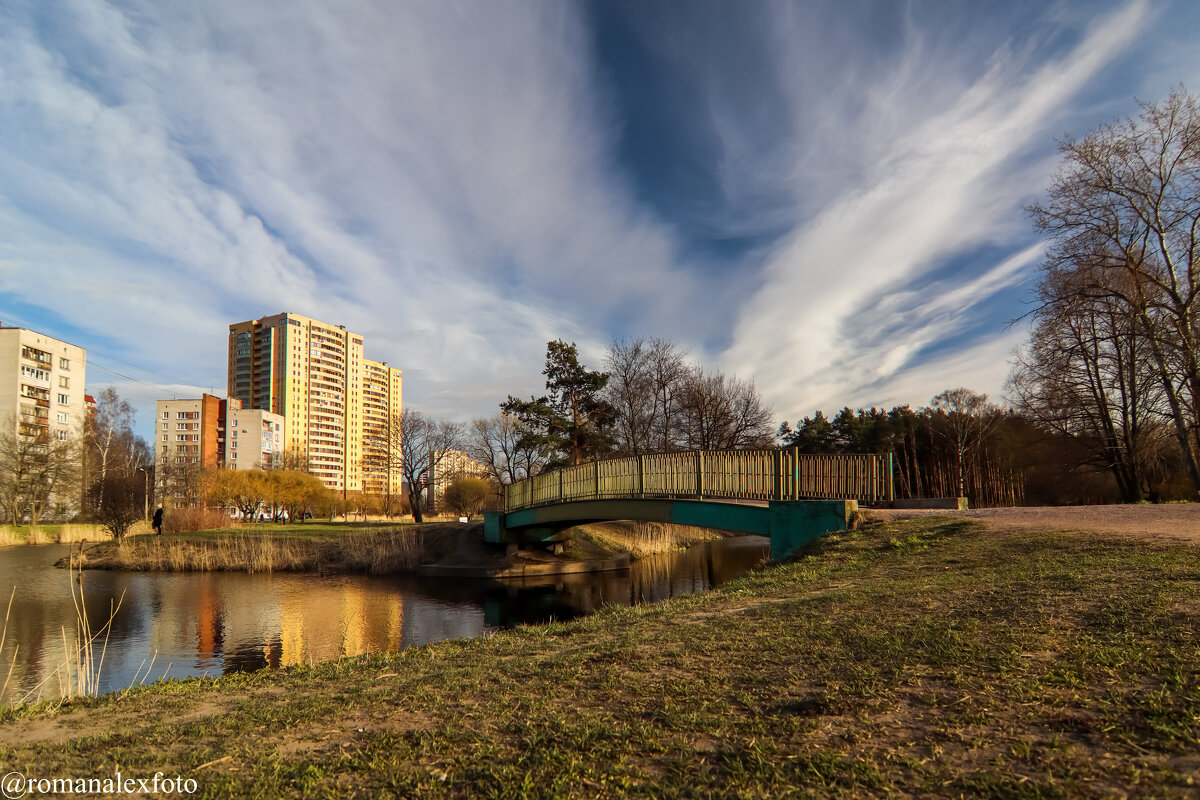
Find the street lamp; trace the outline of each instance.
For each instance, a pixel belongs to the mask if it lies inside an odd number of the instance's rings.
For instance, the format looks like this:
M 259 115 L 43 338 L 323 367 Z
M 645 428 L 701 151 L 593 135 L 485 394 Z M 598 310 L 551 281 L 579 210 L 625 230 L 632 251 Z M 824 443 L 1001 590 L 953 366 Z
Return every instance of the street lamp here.
M 147 468 L 138 467 L 137 470 L 143 472 L 145 477 L 144 502 L 144 519 L 149 520 L 149 473 Z

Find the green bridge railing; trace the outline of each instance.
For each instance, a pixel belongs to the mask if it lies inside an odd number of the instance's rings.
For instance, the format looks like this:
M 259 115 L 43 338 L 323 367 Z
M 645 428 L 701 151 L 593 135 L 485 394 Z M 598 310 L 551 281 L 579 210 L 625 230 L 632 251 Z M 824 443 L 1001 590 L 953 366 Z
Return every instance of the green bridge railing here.
M 683 498 L 750 500 L 851 499 L 869 503 L 894 500 L 892 454 L 840 455 L 808 455 L 792 450 L 773 449 L 767 450 L 693 451 L 644 455 L 600 460 L 543 473 L 505 487 L 505 512 L 577 500 L 614 499 Z

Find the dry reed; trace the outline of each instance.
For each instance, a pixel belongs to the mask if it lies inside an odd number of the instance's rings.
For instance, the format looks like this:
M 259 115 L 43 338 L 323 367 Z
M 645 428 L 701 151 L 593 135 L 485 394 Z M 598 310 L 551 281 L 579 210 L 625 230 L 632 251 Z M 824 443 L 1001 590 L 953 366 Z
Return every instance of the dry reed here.
M 580 526 L 581 532 L 599 546 L 614 552 L 627 552 L 634 558 L 643 558 L 654 555 L 682 550 L 695 543 L 723 538 L 724 533 L 711 529 L 652 522 L 615 521 L 601 524 L 596 523 Z
M 165 512 L 163 522 L 164 533 L 175 533 L 212 530 L 235 527 L 241 527 L 241 522 L 231 520 L 227 512 L 218 509 L 192 508 L 181 508 Z
M 88 551 L 83 557 L 87 567 L 163 571 L 245 571 L 251 573 L 269 573 L 279 571 L 331 571 L 382 574 L 412 569 L 422 561 L 424 541 L 420 531 L 402 528 L 381 528 L 348 532 L 325 538 L 311 538 L 259 532 L 238 532 L 208 539 L 164 538 L 124 539 L 114 544 Z

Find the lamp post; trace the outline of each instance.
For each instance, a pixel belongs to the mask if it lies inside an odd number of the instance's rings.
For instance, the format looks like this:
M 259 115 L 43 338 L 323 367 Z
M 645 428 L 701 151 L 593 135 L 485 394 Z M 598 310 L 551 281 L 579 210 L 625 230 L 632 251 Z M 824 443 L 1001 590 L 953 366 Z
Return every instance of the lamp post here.
M 144 520 L 149 520 L 149 473 L 147 468 L 138 467 L 137 470 L 143 472 L 145 477 L 144 502 Z

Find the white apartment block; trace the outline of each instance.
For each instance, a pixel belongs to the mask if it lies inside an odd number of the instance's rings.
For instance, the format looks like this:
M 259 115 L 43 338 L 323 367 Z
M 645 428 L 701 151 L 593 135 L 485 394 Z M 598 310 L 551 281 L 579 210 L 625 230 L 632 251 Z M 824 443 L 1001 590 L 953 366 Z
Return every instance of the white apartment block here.
M 286 440 L 286 421 L 282 415 L 259 409 L 235 409 L 231 407 L 227 413 L 227 425 L 225 467 L 231 469 L 270 469 L 276 465 L 284 452 Z
M 0 424 L 9 425 L 19 433 L 28 436 L 44 436 L 61 441 L 81 439 L 87 412 L 85 399 L 86 353 L 84 349 L 28 329 L 15 327 L 0 327 Z

